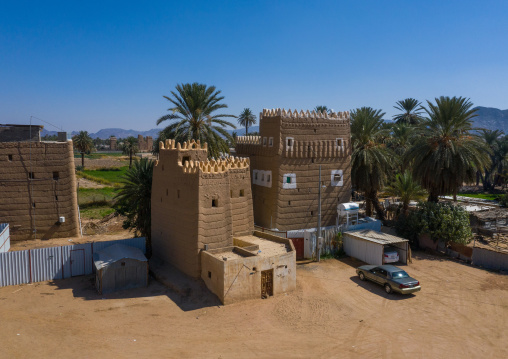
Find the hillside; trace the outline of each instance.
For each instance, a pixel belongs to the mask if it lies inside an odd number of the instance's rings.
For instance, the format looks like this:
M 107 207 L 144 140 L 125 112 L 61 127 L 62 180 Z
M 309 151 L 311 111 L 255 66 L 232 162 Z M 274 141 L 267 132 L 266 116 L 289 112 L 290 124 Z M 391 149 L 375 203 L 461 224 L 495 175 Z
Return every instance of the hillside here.
M 508 134 L 508 110 L 502 110 L 494 108 L 482 107 L 476 107 L 478 116 L 473 119 L 474 127 L 487 129 L 490 130 L 497 130 L 495 129 L 503 130 L 505 134 Z

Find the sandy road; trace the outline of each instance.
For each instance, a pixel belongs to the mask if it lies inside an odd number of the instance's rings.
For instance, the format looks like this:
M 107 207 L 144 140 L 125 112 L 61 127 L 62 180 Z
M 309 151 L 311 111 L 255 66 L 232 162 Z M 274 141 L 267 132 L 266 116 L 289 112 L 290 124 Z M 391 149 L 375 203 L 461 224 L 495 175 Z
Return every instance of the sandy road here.
M 97 357 L 106 354 L 110 357 L 125 358 L 163 357 L 168 358 L 478 358 L 508 358 L 508 276 L 489 272 L 445 259 L 417 253 L 412 265 L 405 269 L 422 282 L 423 290 L 415 295 L 405 296 L 384 294 L 383 288 L 372 283 L 358 281 L 354 269 L 359 263 L 349 259 L 344 261 L 330 260 L 298 266 L 296 292 L 265 300 L 252 300 L 222 307 L 212 295 L 199 291 L 180 296 L 153 280 L 148 288 L 117 293 L 103 298 L 95 293 L 89 276 L 64 280 L 0 288 L 0 357 L 11 358 L 36 357 Z

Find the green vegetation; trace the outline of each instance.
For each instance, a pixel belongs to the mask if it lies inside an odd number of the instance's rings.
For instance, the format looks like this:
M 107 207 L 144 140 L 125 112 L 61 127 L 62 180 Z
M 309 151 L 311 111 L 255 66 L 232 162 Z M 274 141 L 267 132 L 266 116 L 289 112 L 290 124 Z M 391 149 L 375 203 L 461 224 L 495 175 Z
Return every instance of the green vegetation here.
M 245 136 L 246 135 L 247 137 L 248 133 L 248 127 L 249 127 L 253 126 L 256 122 L 256 117 L 249 108 L 244 108 L 244 109 L 238 118 L 238 124 L 246 128 Z
M 110 187 L 105 187 L 103 188 L 80 188 L 78 191 L 78 203 L 80 207 L 81 217 L 88 219 L 101 219 L 110 214 L 116 211 L 112 208 L 115 202 L 114 198 L 117 192 L 117 189 Z
M 112 208 L 107 206 L 100 206 L 102 207 L 80 208 L 80 210 L 82 218 L 89 219 L 99 220 L 115 212 L 115 209 Z
M 84 167 L 84 157 L 85 153 L 89 153 L 93 151 L 95 149 L 94 146 L 92 138 L 89 136 L 87 131 L 80 131 L 79 134 L 75 135 L 72 140 L 73 140 L 73 146 L 80 152 L 82 161 L 82 167 Z
M 155 143 L 169 139 L 173 139 L 179 142 L 184 142 L 190 140 L 198 140 L 202 143 L 208 143 L 208 156 L 218 158 L 222 153 L 229 154 L 228 140 L 232 144 L 233 139 L 226 129 L 228 127 L 236 128 L 233 124 L 223 119 L 227 117 L 237 118 L 236 116 L 225 114 L 219 112 L 229 106 L 220 102 L 225 98 L 220 95 L 221 91 L 217 91 L 215 87 L 197 83 L 180 84 L 176 86 L 176 91 L 171 91 L 172 97 L 164 96 L 174 106 L 168 109 L 171 113 L 160 117 L 157 121 L 157 126 L 165 121 L 171 121 L 172 123 L 161 131 Z M 155 151 L 158 152 L 158 146 L 155 146 Z
M 93 153 L 86 154 L 85 153 L 84 158 L 91 159 L 101 159 L 109 157 L 122 157 L 126 156 L 124 154 L 120 152 L 106 153 L 95 152 Z M 75 151 L 74 154 L 74 158 L 81 158 L 81 153 Z
M 409 212 L 408 216 L 400 216 L 396 224 L 397 233 L 403 237 L 409 239 L 413 244 L 417 243 L 419 234 L 428 234 L 433 241 L 441 241 L 445 243 L 454 242 L 465 244 L 470 242 L 472 235 L 468 214 L 463 207 L 454 205 L 450 203 L 420 202 L 416 211 Z
M 103 168 L 94 170 L 82 170 L 77 172 L 77 176 L 85 178 L 102 184 L 115 186 L 120 188 L 122 181 L 122 177 L 126 174 L 128 170 L 128 166 L 124 166 L 122 167 Z

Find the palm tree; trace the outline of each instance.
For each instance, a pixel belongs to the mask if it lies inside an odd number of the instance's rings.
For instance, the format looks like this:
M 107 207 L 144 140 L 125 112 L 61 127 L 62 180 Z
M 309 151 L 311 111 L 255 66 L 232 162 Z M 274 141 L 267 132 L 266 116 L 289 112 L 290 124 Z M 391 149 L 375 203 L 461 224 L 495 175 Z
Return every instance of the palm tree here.
M 91 152 L 94 148 L 94 146 L 93 139 L 89 136 L 87 131 L 80 131 L 79 133 L 72 138 L 74 147 L 81 153 L 82 165 L 83 169 L 84 167 L 84 154 L 87 153 Z
M 194 84 L 180 84 L 176 86 L 176 92 L 171 91 L 172 97 L 163 96 L 174 105 L 168 109 L 171 113 L 158 118 L 157 125 L 167 120 L 175 122 L 165 128 L 163 134 L 171 135 L 173 139 L 179 142 L 184 142 L 188 140 L 199 140 L 203 143 L 208 142 L 208 157 L 219 157 L 221 153 L 229 153 L 229 149 L 226 140 L 232 140 L 231 135 L 226 131 L 225 127 L 229 126 L 233 128 L 237 127 L 221 118 L 230 117 L 237 118 L 233 115 L 223 114 L 215 114 L 216 111 L 227 107 L 227 105 L 220 103 L 224 98 L 214 86 L 207 87 L 205 84 L 192 83 Z
M 435 99 L 436 105 L 427 100 L 428 106 L 425 110 L 429 118 L 422 123 L 420 136 L 416 137 L 413 146 L 405 153 L 405 159 L 413 163 L 413 176 L 420 181 L 422 185 L 429 193 L 428 201 L 437 202 L 440 195 L 451 194 L 456 195 L 459 187 L 466 181 L 473 181 L 477 170 L 482 169 L 490 164 L 489 149 L 478 135 L 469 132 L 473 130 L 471 119 L 476 116 L 469 99 L 458 97 L 442 97 Z
M 122 152 L 127 155 L 129 156 L 129 168 L 133 167 L 132 166 L 132 160 L 133 156 L 138 150 L 138 143 L 137 139 L 132 136 L 129 136 L 128 138 L 124 140 L 122 148 Z
M 422 118 L 421 115 L 423 112 L 423 108 L 418 100 L 411 98 L 406 98 L 406 99 L 396 102 L 396 106 L 393 107 L 403 112 L 393 116 L 393 119 L 398 123 L 403 123 L 411 125 L 415 125 L 421 122 Z
M 238 123 L 240 126 L 244 126 L 246 130 L 245 134 L 247 137 L 248 133 L 248 127 L 249 127 L 253 126 L 256 122 L 256 117 L 251 111 L 249 108 L 244 108 L 244 109 L 238 118 Z
M 384 187 L 387 179 L 387 175 L 390 169 L 392 160 L 389 152 L 381 139 L 385 137 L 388 132 L 382 128 L 384 113 L 379 110 L 375 110 L 369 107 L 362 107 L 351 112 L 351 134 L 353 151 L 351 161 L 351 168 L 352 182 L 356 190 L 365 192 L 366 204 L 366 214 L 371 217 L 372 211 L 371 205 L 373 205 L 376 211 L 378 216 L 381 220 L 385 220 L 385 213 L 379 202 L 377 195 L 378 191 Z
M 400 197 L 403 205 L 403 215 L 407 217 L 409 210 L 409 204 L 411 200 L 422 200 L 427 196 L 427 192 L 415 181 L 410 171 L 406 170 L 401 174 L 397 174 L 394 182 L 390 185 L 384 190 L 385 194 L 393 196 Z
M 327 108 L 329 107 L 322 105 L 320 106 L 316 106 L 314 109 L 314 111 L 323 113 L 327 112 L 330 113 L 333 111 L 330 109 Z
M 482 178 L 483 186 L 485 191 L 493 190 L 494 186 L 492 182 L 492 177 L 496 171 L 502 168 L 502 163 L 506 155 L 506 146 L 503 146 L 503 139 L 500 137 L 505 133 L 500 130 L 490 130 L 482 129 L 481 132 L 481 136 L 491 151 L 490 155 L 491 161 L 490 167 L 484 167 L 484 176 L 480 175 Z
M 400 168 L 399 169 L 401 173 L 404 172 L 405 167 L 409 164 L 403 162 L 404 155 L 410 146 L 412 140 L 415 135 L 415 128 L 402 122 L 391 127 L 391 136 L 388 141 L 388 146 L 394 153 Z
M 126 229 L 133 229 L 142 236 L 146 237 L 147 243 L 147 256 L 151 257 L 151 196 L 154 161 L 143 158 L 138 161 L 135 161 L 133 167 L 129 169 L 122 178 L 124 186 L 120 189 L 115 197 L 116 201 L 115 208 L 119 214 L 126 216 L 123 226 Z

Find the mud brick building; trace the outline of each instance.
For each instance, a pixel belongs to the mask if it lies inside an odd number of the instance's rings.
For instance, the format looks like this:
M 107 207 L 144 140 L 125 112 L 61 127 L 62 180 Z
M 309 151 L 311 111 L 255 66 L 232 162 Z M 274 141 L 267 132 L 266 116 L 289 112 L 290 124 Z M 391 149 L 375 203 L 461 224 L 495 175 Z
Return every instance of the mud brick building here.
M 335 225 L 337 217 L 337 204 L 349 202 L 351 194 L 350 165 L 351 157 L 350 112 L 341 112 L 328 114 L 305 111 L 294 111 L 281 109 L 271 110 L 264 109 L 260 116 L 260 136 L 245 136 L 237 138 L 235 150 L 239 156 L 246 156 L 250 157 L 255 224 L 267 228 L 275 228 L 282 231 L 317 227 L 318 213 L 318 189 L 319 167 L 321 165 L 322 226 Z
M 59 141 L 52 142 L 40 141 L 40 131 L 43 126 L 32 126 L 30 131 L 29 126 L 13 125 L 0 125 L 0 222 L 9 223 L 11 236 L 11 240 L 44 239 L 63 237 L 74 237 L 79 235 L 78 212 L 73 148 L 72 141 L 67 141 L 65 133 L 59 133 Z
M 138 135 L 138 147 L 140 152 L 151 152 L 153 149 L 153 140 L 152 136 L 148 136 L 144 138 L 142 135 Z
M 171 264 L 191 277 L 202 278 L 206 285 L 224 304 L 242 300 L 270 296 L 293 290 L 296 286 L 296 253 L 291 240 L 254 231 L 253 210 L 249 162 L 248 158 L 207 159 L 207 144 L 202 145 L 198 142 L 187 142 L 182 145 L 172 140 L 159 143 L 159 159 L 154 167 L 152 186 L 152 239 L 153 255 Z
M 117 139 L 115 136 L 111 136 L 109 139 L 110 149 L 111 151 L 115 151 L 118 150 L 118 146 Z

